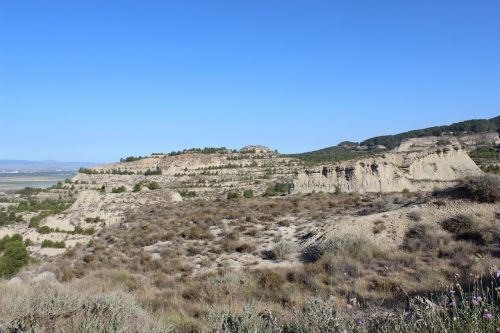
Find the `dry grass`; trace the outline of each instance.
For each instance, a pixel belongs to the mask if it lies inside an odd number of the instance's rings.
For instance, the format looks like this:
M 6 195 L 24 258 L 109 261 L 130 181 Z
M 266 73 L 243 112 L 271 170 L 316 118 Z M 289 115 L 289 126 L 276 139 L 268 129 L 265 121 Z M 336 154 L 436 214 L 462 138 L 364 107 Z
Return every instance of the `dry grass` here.
M 320 193 L 281 198 L 256 198 L 249 200 L 194 201 L 157 207 L 147 207 L 128 215 L 125 223 L 105 229 L 89 245 L 77 247 L 46 266 L 62 281 L 91 286 L 103 295 L 125 292 L 133 296 L 133 301 L 154 318 L 158 318 L 163 327 L 173 325 L 178 332 L 310 332 L 322 332 L 334 322 L 339 322 L 338 327 L 356 331 L 358 315 L 367 309 L 395 313 L 406 308 L 409 295 L 427 295 L 457 282 L 457 273 L 461 283 L 469 283 L 470 276 L 484 273 L 488 268 L 485 263 L 498 263 L 493 250 L 494 237 L 484 244 L 459 237 L 451 226 L 415 221 L 408 230 L 402 249 L 388 250 L 361 236 L 321 238 L 311 243 L 308 233 L 323 226 L 325 219 L 339 213 L 361 215 L 407 204 L 416 197 L 399 195 L 379 198 L 377 202 L 386 202 L 388 206 L 372 205 L 373 196 L 333 195 Z M 474 224 L 476 229 L 494 234 L 494 224 L 481 220 Z M 372 230 L 368 229 L 367 233 L 385 233 L 383 220 L 375 220 Z M 279 228 L 291 228 L 291 234 L 280 234 Z M 234 260 L 240 260 L 241 267 L 234 269 Z M 154 259 L 153 253 L 159 254 L 162 258 Z
M 13 286 L 0 285 L 0 316 L 1 320 L 0 332 L 85 332 L 100 333 L 117 332 L 166 332 L 170 330 L 167 326 L 161 325 L 158 321 L 153 319 L 151 315 L 137 304 L 131 295 L 123 292 L 116 291 L 104 293 L 90 293 L 79 290 L 74 290 L 61 286 L 40 285 L 30 286 L 21 285 Z

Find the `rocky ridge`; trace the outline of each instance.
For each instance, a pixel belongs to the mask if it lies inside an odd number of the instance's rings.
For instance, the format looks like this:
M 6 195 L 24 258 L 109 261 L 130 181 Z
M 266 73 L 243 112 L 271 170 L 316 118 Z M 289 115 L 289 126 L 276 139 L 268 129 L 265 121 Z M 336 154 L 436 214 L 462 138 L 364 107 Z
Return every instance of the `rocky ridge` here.
M 399 192 L 403 190 L 414 191 L 429 191 L 453 186 L 461 179 L 468 176 L 480 175 L 481 171 L 474 162 L 460 146 L 446 146 L 441 148 L 435 148 L 416 151 L 404 151 L 397 150 L 379 157 L 349 161 L 317 167 L 300 172 L 294 180 L 292 188 L 292 193 L 329 192 L 356 192 L 360 193 L 371 192 Z

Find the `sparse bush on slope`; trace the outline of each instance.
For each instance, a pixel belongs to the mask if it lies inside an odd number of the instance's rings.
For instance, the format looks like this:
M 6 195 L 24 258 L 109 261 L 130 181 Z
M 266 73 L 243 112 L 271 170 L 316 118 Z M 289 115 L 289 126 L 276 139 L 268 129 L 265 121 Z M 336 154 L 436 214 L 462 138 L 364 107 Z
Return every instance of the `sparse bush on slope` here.
M 435 250 L 447 244 L 451 241 L 451 237 L 445 232 L 434 225 L 426 223 L 418 223 L 411 226 L 406 233 L 405 236 L 402 247 L 406 250 L 411 252 L 420 251 L 418 250 L 426 251 L 430 251 Z
M 472 177 L 466 180 L 464 186 L 469 192 L 472 199 L 481 202 L 487 202 L 494 203 L 500 201 L 500 176 L 487 174 L 482 176 Z
M 453 234 L 457 240 L 471 241 L 479 245 L 486 245 L 495 242 L 500 242 L 500 225 L 497 223 L 487 223 L 479 219 L 473 215 L 457 215 L 457 216 L 447 219 L 441 222 L 441 226 L 446 230 Z

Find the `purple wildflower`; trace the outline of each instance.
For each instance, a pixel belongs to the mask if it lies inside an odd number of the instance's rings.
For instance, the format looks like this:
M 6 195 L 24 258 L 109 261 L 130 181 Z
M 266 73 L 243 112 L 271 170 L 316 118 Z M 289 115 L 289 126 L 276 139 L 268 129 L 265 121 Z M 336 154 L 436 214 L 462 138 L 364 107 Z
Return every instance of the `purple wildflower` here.
M 488 310 L 485 310 L 485 312 L 483 316 L 484 319 L 490 321 L 488 320 L 492 320 L 493 316 Z
M 361 319 L 357 321 L 358 325 L 363 326 L 365 325 L 365 321 L 362 319 Z
M 450 307 L 455 307 L 456 305 L 456 301 L 454 300 L 452 300 L 449 304 Z
M 496 273 L 496 277 L 499 278 L 500 278 L 500 269 L 498 269 Z
M 472 303 L 475 305 L 479 305 L 482 301 L 482 297 L 480 296 L 474 296 L 472 299 Z

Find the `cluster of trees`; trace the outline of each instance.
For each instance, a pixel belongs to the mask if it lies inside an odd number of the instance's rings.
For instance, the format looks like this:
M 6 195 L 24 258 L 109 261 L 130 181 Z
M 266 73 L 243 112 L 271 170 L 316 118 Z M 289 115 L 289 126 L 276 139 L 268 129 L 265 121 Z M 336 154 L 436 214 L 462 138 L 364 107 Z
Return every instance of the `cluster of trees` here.
M 406 132 L 395 135 L 378 136 L 364 141 L 360 144 L 370 146 L 379 145 L 383 145 L 390 149 L 391 149 L 399 145 L 403 139 L 414 138 L 429 136 L 440 136 L 444 134 L 457 135 L 473 133 L 481 133 L 499 131 L 500 127 L 500 116 L 489 119 L 479 119 L 460 122 L 445 126 L 438 126 Z
M 476 150 L 469 153 L 469 154 L 471 158 L 477 158 L 496 159 L 500 159 L 500 147 L 495 147 L 497 148 L 491 147 L 483 147 Z
M 189 153 L 211 154 L 220 153 L 224 154 L 229 152 L 230 150 L 225 147 L 207 147 L 203 148 L 196 148 L 186 149 L 182 151 L 174 151 L 168 154 L 168 156 L 175 156 L 184 154 Z
M 240 168 L 244 167 L 243 164 L 236 164 L 230 163 L 228 164 L 216 166 L 210 166 L 202 168 L 199 169 L 201 170 L 212 170 L 225 169 L 229 169 Z
M 500 174 L 500 165 L 489 165 L 485 166 L 481 166 L 482 171 L 487 173 Z
M 306 162 L 311 163 L 336 162 L 358 158 L 372 155 L 377 152 L 371 151 L 367 151 L 353 150 L 348 148 L 344 146 L 334 146 L 315 151 L 298 154 L 287 155 L 290 157 L 297 158 Z
M 79 168 L 79 173 L 87 174 L 91 175 L 100 174 L 107 174 L 126 175 L 134 175 L 135 173 L 136 172 L 125 170 L 120 169 L 104 170 L 98 170 L 87 168 Z
M 6 236 L 0 240 L 0 276 L 8 278 L 12 276 L 18 272 L 20 268 L 28 263 L 29 259 L 29 254 L 27 250 L 27 247 L 21 235 L 17 234 L 11 236 Z
M 60 213 L 70 207 L 73 201 L 68 202 L 68 201 L 48 199 L 38 201 L 30 197 L 26 200 L 21 202 L 16 206 L 11 206 L 5 211 L 0 211 L 0 226 L 23 221 L 22 216 L 17 214 L 23 212 L 40 212 L 39 214 L 32 217 L 29 223 L 39 223 L 44 218 L 48 216 Z
M 43 191 L 44 190 L 40 188 L 26 187 L 25 188 L 17 191 L 16 190 L 16 194 L 19 194 L 24 196 L 28 196 L 35 195 Z
M 138 157 L 133 156 L 129 156 L 125 158 L 121 158 L 120 161 L 120 162 L 124 163 L 122 162 L 132 162 L 140 160 L 145 158 L 148 156 L 136 156 Z
M 126 170 L 118 169 L 106 170 L 98 170 L 87 168 L 79 168 L 79 173 L 87 174 L 91 175 L 96 174 L 107 174 L 126 175 L 132 175 L 136 174 L 135 172 Z
M 374 137 L 361 142 L 360 145 L 371 147 L 382 145 L 389 149 L 395 148 L 405 139 L 429 136 L 440 136 L 446 134 L 458 136 L 459 135 L 471 133 L 483 133 L 487 132 L 500 131 L 500 116 L 490 119 L 469 120 L 445 126 L 439 126 L 405 132 L 399 134 Z M 345 141 L 336 146 L 329 147 L 315 151 L 298 154 L 287 155 L 291 157 L 297 158 L 309 163 L 336 162 L 370 156 L 380 152 L 374 151 L 367 151 L 353 150 L 352 148 L 358 144 L 355 142 Z M 439 144 L 445 144 L 446 140 L 440 140 Z
M 4 226 L 12 224 L 23 221 L 22 216 L 18 215 L 16 215 L 16 213 L 12 211 L 9 212 L 5 211 L 0 211 L 0 226 Z
M 71 235 L 81 234 L 82 235 L 93 235 L 96 231 L 96 229 L 92 227 L 87 228 L 83 228 L 80 226 L 76 226 L 73 231 L 62 230 L 58 228 L 51 228 L 47 226 L 43 226 L 39 227 L 36 227 L 38 233 L 43 234 L 47 234 L 55 232 L 60 233 L 65 233 Z
M 21 212 L 28 211 L 33 212 L 45 210 L 50 211 L 54 214 L 60 213 L 70 207 L 73 201 L 56 200 L 52 199 L 47 199 L 39 201 L 31 198 L 21 202 L 15 207 L 9 208 L 13 211 L 17 212 Z

